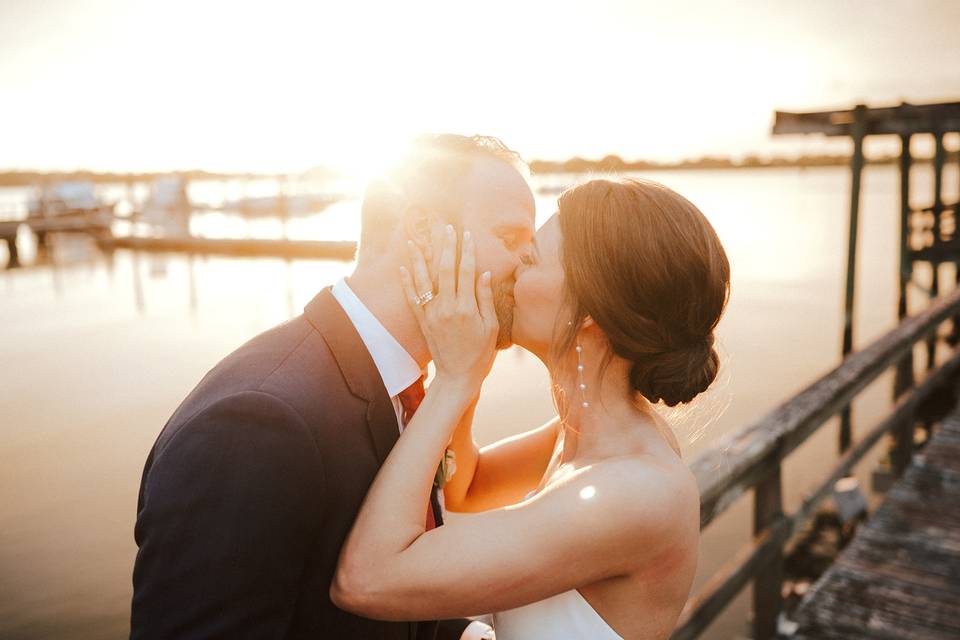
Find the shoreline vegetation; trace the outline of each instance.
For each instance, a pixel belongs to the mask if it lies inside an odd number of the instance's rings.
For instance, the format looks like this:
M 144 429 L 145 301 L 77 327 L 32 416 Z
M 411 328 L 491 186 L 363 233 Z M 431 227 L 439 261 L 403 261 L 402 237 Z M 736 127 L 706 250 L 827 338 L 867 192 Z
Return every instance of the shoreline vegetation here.
M 850 166 L 850 155 L 838 154 L 812 154 L 795 157 L 764 157 L 749 155 L 737 160 L 720 156 L 708 156 L 672 162 L 640 160 L 629 161 L 615 155 L 609 155 L 599 160 L 574 157 L 563 161 L 547 160 L 533 160 L 528 163 L 532 173 L 538 175 L 570 173 L 645 171 L 724 169 L 756 169 L 765 168 Z M 0 172 L 0 187 L 24 187 L 59 181 L 87 181 L 95 183 L 131 183 L 149 181 L 162 176 L 176 175 L 189 180 L 274 179 L 284 179 L 296 174 L 257 173 L 221 173 L 199 170 L 128 173 L 79 170 L 66 172 L 50 171 L 14 170 Z M 301 173 L 298 177 L 318 179 L 344 177 L 335 169 L 319 166 Z M 864 159 L 867 165 L 883 165 L 896 164 L 898 156 L 888 155 Z M 960 151 L 947 151 L 945 159 L 947 163 L 960 161 Z M 915 157 L 912 164 L 929 164 L 933 162 L 932 157 Z

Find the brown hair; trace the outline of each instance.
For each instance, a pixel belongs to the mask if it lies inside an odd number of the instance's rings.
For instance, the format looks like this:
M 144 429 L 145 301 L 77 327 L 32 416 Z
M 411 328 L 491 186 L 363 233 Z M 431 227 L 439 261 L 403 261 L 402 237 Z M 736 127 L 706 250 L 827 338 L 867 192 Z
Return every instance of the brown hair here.
M 465 182 L 473 160 L 485 157 L 505 162 L 526 178 L 529 174 L 529 167 L 519 155 L 496 137 L 483 135 L 433 134 L 420 134 L 408 145 L 401 157 L 367 185 L 361 206 L 361 250 L 382 248 L 385 233 L 393 229 L 396 223 L 394 218 L 398 209 L 413 202 L 455 224 L 459 221 L 465 194 Z
M 688 402 L 714 382 L 720 361 L 714 346 L 714 333 L 730 294 L 730 270 L 727 256 L 713 227 L 696 206 L 667 187 L 653 181 L 637 179 L 607 180 L 599 179 L 566 190 L 558 200 L 562 239 L 561 256 L 572 323 L 555 343 L 557 354 L 567 353 L 572 346 L 583 320 L 589 315 L 606 335 L 613 353 L 633 363 L 630 373 L 630 386 L 654 404 L 661 400 L 669 406 Z

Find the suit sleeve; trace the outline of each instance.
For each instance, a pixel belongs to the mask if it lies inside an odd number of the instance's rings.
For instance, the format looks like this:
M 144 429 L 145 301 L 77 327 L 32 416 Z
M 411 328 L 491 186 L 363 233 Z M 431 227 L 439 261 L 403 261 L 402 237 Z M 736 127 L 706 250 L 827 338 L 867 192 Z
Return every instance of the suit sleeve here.
M 323 522 L 324 478 L 320 453 L 302 418 L 283 401 L 267 393 L 245 392 L 222 399 L 187 421 L 152 457 L 144 482 L 134 536 L 139 547 L 134 569 L 131 638 L 240 637 L 279 637 L 289 626 L 304 565 Z

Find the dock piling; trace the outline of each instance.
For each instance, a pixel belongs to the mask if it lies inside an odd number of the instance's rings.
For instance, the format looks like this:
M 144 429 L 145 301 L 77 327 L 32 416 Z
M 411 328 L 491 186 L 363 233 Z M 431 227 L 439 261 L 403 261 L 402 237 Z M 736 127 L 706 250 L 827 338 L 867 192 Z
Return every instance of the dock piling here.
M 856 252 L 862 171 L 864 166 L 863 141 L 866 134 L 866 106 L 861 104 L 854 107 L 851 134 L 853 142 L 853 153 L 851 167 L 851 190 L 846 275 L 842 353 L 844 358 L 852 351 L 853 308 L 855 292 Z M 843 453 L 849 448 L 851 440 L 851 406 L 845 406 L 842 412 L 838 446 L 839 453 Z

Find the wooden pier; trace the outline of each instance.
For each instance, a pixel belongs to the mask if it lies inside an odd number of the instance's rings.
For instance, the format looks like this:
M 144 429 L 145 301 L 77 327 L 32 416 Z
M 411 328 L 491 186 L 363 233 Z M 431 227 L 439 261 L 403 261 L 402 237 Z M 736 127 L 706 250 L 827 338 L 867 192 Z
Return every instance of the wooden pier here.
M 945 362 L 936 366 L 931 360 L 922 381 L 902 391 L 885 417 L 864 431 L 859 439 L 841 452 L 833 469 L 793 512 L 784 512 L 782 493 L 783 461 L 831 418 L 843 411 L 859 393 L 890 368 L 898 367 L 916 346 L 931 337 L 938 342 L 946 342 L 941 326 L 950 324 L 960 309 L 960 287 L 933 303 L 927 310 L 908 318 L 865 348 L 851 353 L 836 367 L 766 415 L 713 446 L 690 465 L 699 483 L 701 498 L 701 529 L 707 526 L 745 492 L 752 491 L 754 507 L 754 537 L 726 562 L 698 593 L 689 598 L 671 640 L 696 639 L 749 582 L 753 582 L 753 639 L 777 637 L 783 605 L 784 564 L 787 544 L 826 500 L 835 496 L 837 482 L 847 477 L 858 462 L 886 437 L 890 440 L 890 463 L 897 476 L 909 465 L 914 449 L 914 433 L 919 423 L 933 424 L 955 407 L 960 375 L 960 350 L 955 350 Z
M 270 257 L 288 259 L 312 259 L 353 260 L 358 243 L 351 241 L 296 240 L 283 238 L 212 238 L 186 235 L 132 236 L 117 236 L 111 232 L 112 215 L 93 216 L 67 216 L 48 218 L 34 218 L 16 221 L 0 221 L 0 241 L 7 244 L 9 255 L 7 268 L 16 268 L 20 266 L 17 238 L 20 228 L 25 225 L 36 235 L 41 251 L 45 250 L 48 235 L 61 233 L 84 234 L 93 238 L 101 250 L 108 252 L 121 249 L 155 253 L 178 253 L 240 257 Z
M 876 512 L 845 558 L 817 590 L 821 595 L 804 602 L 805 638 L 960 639 L 960 477 L 960 415 L 956 411 L 960 380 L 960 268 L 954 288 L 944 296 L 938 274 L 941 262 L 960 264 L 960 243 L 955 240 L 957 205 L 943 201 L 944 135 L 960 130 L 960 102 L 938 104 L 870 108 L 862 104 L 848 110 L 811 113 L 777 113 L 773 133 L 848 136 L 853 142 L 842 344 L 839 365 L 770 412 L 714 445 L 691 464 L 701 492 L 701 529 L 705 528 L 745 494 L 753 498 L 753 536 L 687 601 L 670 640 L 698 639 L 745 587 L 752 583 L 750 635 L 755 640 L 796 636 L 797 624 L 785 609 L 786 571 L 799 534 L 829 499 L 840 505 L 856 482 L 852 470 L 881 441 L 887 441 L 887 452 L 873 478 L 898 478 L 908 468 L 915 469 L 890 491 L 889 503 Z M 895 135 L 900 137 L 900 240 L 898 325 L 863 349 L 853 351 L 856 252 L 865 138 L 871 135 Z M 791 513 L 783 505 L 783 461 L 835 416 L 839 417 L 837 460 L 833 468 Z M 935 144 L 932 206 L 916 209 L 910 203 L 911 138 L 930 134 Z M 863 425 L 853 439 L 851 404 L 866 387 L 893 368 L 892 405 L 887 415 L 872 425 Z M 935 441 L 914 459 L 918 433 L 928 433 L 949 414 Z M 911 288 L 927 297 L 927 309 L 908 316 L 907 295 Z M 934 274 L 926 288 L 914 281 L 914 264 L 927 261 Z M 915 367 L 914 350 L 922 344 L 926 359 Z M 938 364 L 938 346 L 946 347 L 951 355 Z M 900 631 L 895 616 L 917 626 Z M 863 571 L 855 583 L 850 567 L 856 564 Z M 874 606 L 875 615 L 854 605 Z M 866 563 L 872 563 L 873 575 L 866 573 Z
M 98 239 L 99 246 L 106 251 L 121 249 L 159 253 L 179 253 L 244 257 L 266 257 L 314 259 L 353 260 L 356 249 L 356 243 L 352 241 L 313 241 L 309 240 L 208 238 L 193 236 L 167 237 L 162 236 L 156 237 L 126 236 L 122 237 L 107 237 Z
M 257 197 L 249 196 L 215 205 L 190 202 L 186 180 L 183 175 L 156 176 L 151 186 L 151 196 L 129 215 L 120 218 L 114 214 L 114 206 L 98 201 L 91 185 L 85 191 L 81 185 L 70 183 L 71 193 L 57 193 L 57 183 L 39 188 L 41 196 L 31 207 L 30 214 L 24 219 L 0 219 L 0 243 L 6 243 L 9 256 L 6 267 L 12 269 L 22 266 L 17 241 L 21 231 L 26 228 L 37 238 L 38 255 L 46 254 L 48 237 L 58 234 L 80 234 L 90 236 L 102 251 L 110 252 L 118 249 L 158 253 L 178 253 L 240 257 L 269 257 L 287 259 L 312 259 L 353 260 L 358 243 L 351 241 L 296 240 L 284 238 L 213 238 L 189 235 L 189 218 L 195 212 L 234 211 L 244 218 L 273 217 L 285 222 L 292 216 L 319 212 L 346 196 L 342 193 L 290 193 L 289 176 L 279 176 L 276 195 Z M 114 235 L 112 228 L 114 220 L 150 225 L 156 230 L 154 235 Z M 71 201 L 69 197 L 79 195 L 80 201 Z
M 790 637 L 796 640 L 864 640 L 887 639 L 952 640 L 960 637 L 960 408 L 955 408 L 943 421 L 928 443 L 914 457 L 903 477 L 887 494 L 884 501 L 824 575 L 813 585 L 793 617 L 798 626 Z
M 111 227 L 114 217 L 111 212 L 97 211 L 51 217 L 33 217 L 22 220 L 12 220 L 0 221 L 0 242 L 6 242 L 9 256 L 7 268 L 16 268 L 20 266 L 17 238 L 21 227 L 26 225 L 36 237 L 38 248 L 41 252 L 46 250 L 48 235 L 57 233 L 90 235 L 98 240 L 112 235 Z

